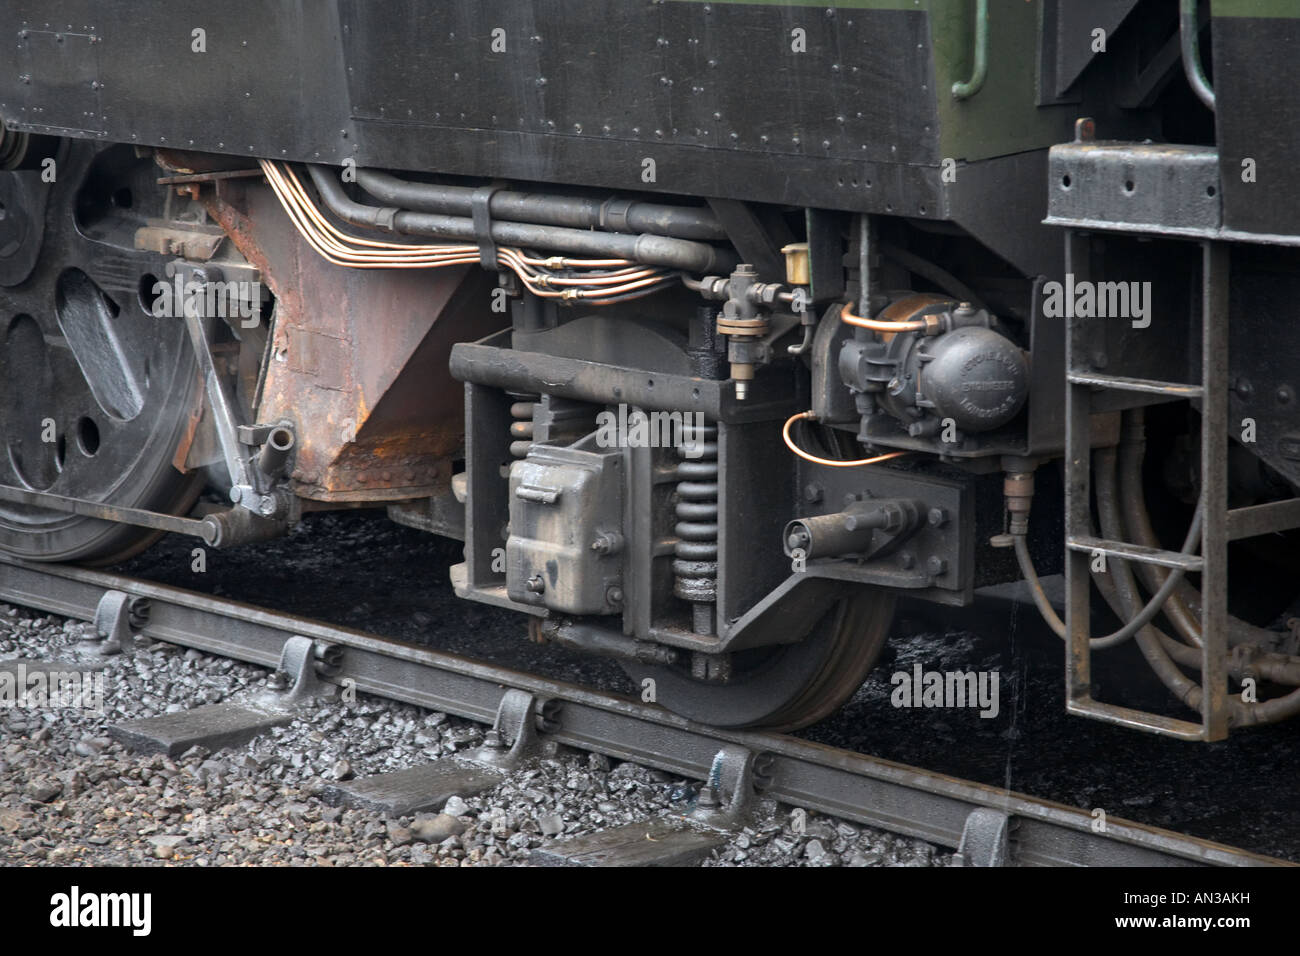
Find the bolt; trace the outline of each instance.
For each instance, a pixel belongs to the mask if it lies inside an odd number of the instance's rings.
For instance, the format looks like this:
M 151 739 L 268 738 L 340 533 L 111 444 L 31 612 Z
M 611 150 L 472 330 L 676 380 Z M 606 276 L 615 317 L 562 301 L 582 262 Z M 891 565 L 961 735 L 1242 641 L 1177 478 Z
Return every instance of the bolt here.
M 232 503 L 238 503 L 242 497 L 242 489 L 237 485 L 230 488 L 229 496 Z
M 1283 405 L 1290 404 L 1294 397 L 1292 390 L 1289 386 L 1283 385 L 1276 390 L 1275 396 L 1277 403 Z
M 277 670 L 270 675 L 267 680 L 267 685 L 269 689 L 278 691 L 286 689 L 288 685 L 287 675 L 282 671 Z
M 945 526 L 949 519 L 949 515 L 946 509 L 940 508 L 931 508 L 928 513 L 928 523 L 933 527 L 937 528 Z
M 934 576 L 940 576 L 947 570 L 948 564 L 943 558 L 936 556 L 931 556 L 927 559 L 926 568 L 929 573 Z
M 811 542 L 811 540 L 806 530 L 801 528 L 796 530 L 787 537 L 787 545 L 791 551 L 801 549 L 806 551 Z
M 911 569 L 915 564 L 915 557 L 909 552 L 904 552 L 899 555 L 899 564 L 904 569 Z
M 613 605 L 618 605 L 622 603 L 623 599 L 623 593 L 620 587 L 616 586 L 611 586 L 606 593 L 606 599 L 608 604 Z
M 822 501 L 824 496 L 823 489 L 818 485 L 814 483 L 810 483 L 805 487 L 804 494 L 805 500 L 810 503 L 818 503 Z
M 544 592 L 545 588 L 544 580 L 540 574 L 534 574 L 526 581 L 526 590 L 532 593 L 540 594 Z
M 1108 363 L 1108 357 L 1105 352 L 1097 351 L 1091 355 L 1091 362 L 1095 369 L 1103 369 L 1107 367 Z

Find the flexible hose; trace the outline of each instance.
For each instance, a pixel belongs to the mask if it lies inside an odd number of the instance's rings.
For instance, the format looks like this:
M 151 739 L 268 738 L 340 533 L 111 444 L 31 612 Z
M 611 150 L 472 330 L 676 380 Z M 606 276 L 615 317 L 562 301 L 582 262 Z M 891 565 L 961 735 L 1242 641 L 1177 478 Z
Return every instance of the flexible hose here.
M 1145 453 L 1145 414 L 1143 409 L 1135 409 L 1125 414 L 1119 460 L 1119 476 L 1123 517 L 1129 540 L 1142 546 L 1158 548 L 1160 544 L 1152 527 L 1142 487 L 1142 459 Z M 1201 594 L 1193 585 L 1183 579 L 1170 600 L 1165 614 L 1185 641 L 1197 647 L 1202 646 L 1200 620 Z M 1228 624 L 1228 644 L 1233 645 L 1247 644 L 1268 648 L 1277 644 L 1280 635 L 1229 615 Z M 1153 591 L 1161 586 L 1168 571 L 1160 566 L 1140 564 L 1137 569 L 1146 587 Z
M 1120 645 L 1134 636 L 1157 615 L 1182 576 L 1182 569 L 1175 569 L 1164 584 L 1143 608 L 1116 631 L 1106 636 L 1090 638 L 1090 647 L 1095 650 L 1106 649 Z M 1067 638 L 1066 626 L 1047 599 L 1032 563 L 1025 535 L 1013 535 L 1016 557 L 1022 573 L 1029 586 L 1039 612 L 1058 637 Z M 1194 554 L 1199 539 L 1203 515 L 1199 505 L 1184 542 L 1182 554 Z M 1121 615 L 1122 621 L 1129 615 Z
M 1182 674 L 1166 649 L 1173 639 L 1149 624 L 1138 633 L 1137 642 L 1144 656 L 1157 675 L 1173 694 L 1191 709 L 1198 713 L 1202 712 L 1203 694 L 1200 685 Z M 1300 688 L 1278 698 L 1259 702 L 1248 702 L 1233 694 L 1227 698 L 1228 722 L 1231 727 L 1275 722 L 1300 713 Z M 1112 537 L 1126 534 L 1115 502 L 1118 496 L 1114 450 L 1105 450 L 1097 456 L 1097 499 L 1103 534 Z M 1115 562 L 1113 577 L 1120 605 L 1115 611 L 1122 617 L 1128 616 L 1136 605 L 1136 583 L 1126 562 Z M 1181 644 L 1188 651 L 1196 651 Z

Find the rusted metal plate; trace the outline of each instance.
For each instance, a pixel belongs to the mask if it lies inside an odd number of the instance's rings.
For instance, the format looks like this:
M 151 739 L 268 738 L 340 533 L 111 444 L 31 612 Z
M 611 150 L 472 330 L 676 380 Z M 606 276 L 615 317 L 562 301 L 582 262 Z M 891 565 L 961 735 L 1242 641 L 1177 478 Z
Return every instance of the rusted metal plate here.
M 505 325 L 503 317 L 489 309 L 494 278 L 476 267 L 421 270 L 362 270 L 335 266 L 322 259 L 302 241 L 267 187 L 237 179 L 222 181 L 203 193 L 205 206 L 249 262 L 261 272 L 277 299 L 269 361 L 256 410 L 257 421 L 293 420 L 300 436 L 293 479 L 295 492 L 305 498 L 331 502 L 382 501 L 426 496 L 445 483 L 463 442 L 463 390 L 448 372 L 448 356 L 454 342 L 479 338 Z

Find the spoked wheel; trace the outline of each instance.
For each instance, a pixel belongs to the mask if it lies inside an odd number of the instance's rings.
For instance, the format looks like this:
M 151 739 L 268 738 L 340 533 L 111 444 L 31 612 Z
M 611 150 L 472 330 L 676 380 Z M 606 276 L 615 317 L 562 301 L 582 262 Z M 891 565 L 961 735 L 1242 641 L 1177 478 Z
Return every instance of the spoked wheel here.
M 201 491 L 197 475 L 182 475 L 172 462 L 186 432 L 196 397 L 196 364 L 181 320 L 153 316 L 153 272 L 162 273 L 161 264 L 129 247 L 133 217 L 146 215 L 142 209 L 127 213 L 132 194 L 116 183 L 109 199 L 100 203 L 97 182 L 112 174 L 90 148 L 77 143 L 59 161 L 58 185 L 45 186 L 36 171 L 0 172 L 0 258 L 8 252 L 11 269 L 0 268 L 0 483 L 135 508 L 183 514 Z M 0 501 L 0 551 L 31 560 L 111 564 L 139 552 L 159 536 L 159 532 Z M 39 243 L 39 255 L 30 256 L 29 243 Z
M 646 677 L 654 680 L 656 701 L 671 711 L 693 720 L 721 727 L 757 727 L 777 731 L 789 731 L 813 724 L 837 710 L 857 691 L 874 665 L 886 641 L 893 616 L 895 600 L 891 592 L 864 590 L 831 606 L 802 642 L 738 652 L 733 659 L 731 680 L 725 684 L 695 680 L 686 667 L 625 664 L 624 669 L 639 686 Z

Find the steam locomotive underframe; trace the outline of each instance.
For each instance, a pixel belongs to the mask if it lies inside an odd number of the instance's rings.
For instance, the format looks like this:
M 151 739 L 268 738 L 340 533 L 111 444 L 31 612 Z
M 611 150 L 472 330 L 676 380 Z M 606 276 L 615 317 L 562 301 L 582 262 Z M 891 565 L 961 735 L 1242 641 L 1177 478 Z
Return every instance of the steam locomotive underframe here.
M 711 724 L 792 728 L 826 716 L 858 688 L 885 641 L 896 595 L 964 606 L 982 585 L 1025 579 L 1064 644 L 1069 709 L 1151 732 L 1207 741 L 1300 711 L 1300 636 L 1289 626 L 1300 471 L 1295 372 L 1300 194 L 1286 171 L 1298 153 L 1300 12 L 1278 1 L 860 0 L 833 5 L 686 0 L 278 3 L 129 0 L 11 0 L 0 9 L 0 432 L 0 550 L 33 560 L 114 563 L 172 531 L 226 548 L 287 533 L 308 510 L 383 505 L 392 519 L 466 542 L 451 581 L 460 597 L 521 611 L 532 638 L 615 658 L 667 708 Z M 1190 716 L 1148 713 L 1094 698 L 1091 656 L 1131 640 Z M 1064 621 L 1045 597 L 1037 575 L 1066 571 Z M 1121 624 L 1098 638 L 1092 584 Z M 1255 577 L 1260 586 L 1229 590 L 1228 556 Z

